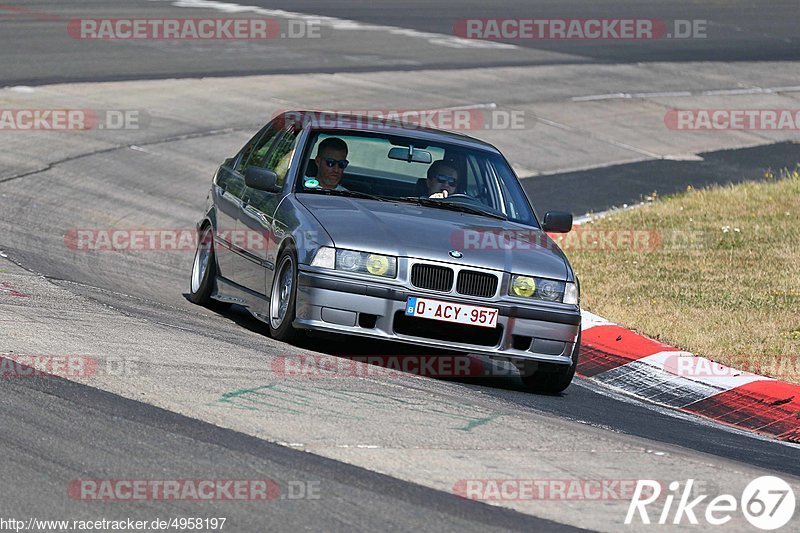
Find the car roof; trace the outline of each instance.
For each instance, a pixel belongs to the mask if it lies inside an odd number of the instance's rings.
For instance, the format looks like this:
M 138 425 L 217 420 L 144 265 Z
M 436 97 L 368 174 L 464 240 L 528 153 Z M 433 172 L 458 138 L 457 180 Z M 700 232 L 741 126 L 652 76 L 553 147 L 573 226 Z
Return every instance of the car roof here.
M 373 132 L 408 137 L 424 141 L 446 143 L 452 144 L 467 148 L 486 150 L 500 154 L 499 150 L 491 144 L 464 134 L 414 125 L 396 120 L 372 116 L 324 111 L 299 110 L 283 112 L 281 116 L 287 121 L 297 122 L 308 128 L 315 130 L 350 132 Z

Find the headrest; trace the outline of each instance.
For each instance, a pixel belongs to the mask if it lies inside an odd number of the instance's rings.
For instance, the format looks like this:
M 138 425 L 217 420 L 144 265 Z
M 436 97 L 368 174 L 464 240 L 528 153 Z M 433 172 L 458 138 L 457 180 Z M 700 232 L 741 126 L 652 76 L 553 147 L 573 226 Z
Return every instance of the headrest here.
M 311 158 L 313 159 L 310 159 L 305 172 L 305 176 L 308 177 L 316 177 L 318 172 L 318 170 L 315 159 Z

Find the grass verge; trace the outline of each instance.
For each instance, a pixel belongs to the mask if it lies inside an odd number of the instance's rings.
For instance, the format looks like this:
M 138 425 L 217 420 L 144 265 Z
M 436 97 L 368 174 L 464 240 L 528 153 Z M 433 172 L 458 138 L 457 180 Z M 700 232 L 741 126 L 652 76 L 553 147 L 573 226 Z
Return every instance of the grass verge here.
M 582 307 L 620 324 L 677 347 L 739 369 L 800 383 L 800 163 L 795 170 L 782 170 L 778 176 L 769 171 L 763 181 L 698 190 L 689 187 L 685 193 L 653 201 L 644 207 L 618 212 L 582 226 L 562 238 L 562 245 L 581 281 Z

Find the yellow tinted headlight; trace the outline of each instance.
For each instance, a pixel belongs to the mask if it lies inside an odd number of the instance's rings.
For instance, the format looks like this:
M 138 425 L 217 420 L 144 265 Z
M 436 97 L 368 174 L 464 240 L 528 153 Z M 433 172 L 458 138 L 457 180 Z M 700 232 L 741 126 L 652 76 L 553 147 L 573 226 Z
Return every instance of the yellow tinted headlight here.
M 524 297 L 531 297 L 534 293 L 536 289 L 536 283 L 534 278 L 526 276 L 513 276 L 511 284 L 511 293 L 514 295 Z
M 395 278 L 397 274 L 397 258 L 395 257 L 351 250 L 338 249 L 335 253 L 335 269 L 355 273 L 362 273 L 389 278 Z
M 374 275 L 383 276 L 389 271 L 389 259 L 385 256 L 373 254 L 370 254 L 366 261 L 366 268 L 368 272 Z

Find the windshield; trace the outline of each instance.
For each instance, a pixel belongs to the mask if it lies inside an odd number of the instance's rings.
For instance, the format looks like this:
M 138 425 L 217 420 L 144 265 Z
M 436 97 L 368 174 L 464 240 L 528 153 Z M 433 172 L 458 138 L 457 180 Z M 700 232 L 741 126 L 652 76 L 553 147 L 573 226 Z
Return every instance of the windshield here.
M 431 208 L 452 209 L 537 226 L 536 220 L 523 190 L 506 161 L 496 153 L 443 143 L 432 143 L 411 138 L 376 134 L 340 134 L 317 132 L 312 135 L 302 179 L 297 182 L 295 192 L 347 195 L 384 200 L 418 203 Z

